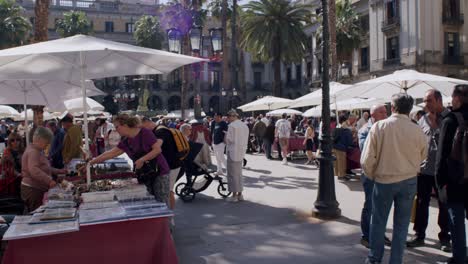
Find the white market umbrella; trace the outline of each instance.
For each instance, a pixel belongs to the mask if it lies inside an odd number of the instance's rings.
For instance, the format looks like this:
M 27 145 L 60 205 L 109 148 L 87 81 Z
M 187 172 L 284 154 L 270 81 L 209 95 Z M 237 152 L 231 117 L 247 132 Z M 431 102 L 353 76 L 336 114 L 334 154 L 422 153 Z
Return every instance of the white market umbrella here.
M 386 102 L 384 99 L 370 98 L 365 99 L 361 98 L 350 98 L 352 99 L 342 100 L 344 101 L 339 101 L 330 105 L 331 110 L 332 109 L 341 110 L 346 110 L 365 109 L 370 109 L 372 106 L 380 104 L 384 104 Z
M 19 116 L 20 113 L 17 110 L 10 106 L 4 105 L 0 105 L 0 118 L 13 118 Z
M 98 95 L 104 95 L 105 93 L 96 88 L 91 80 L 83 82 L 83 87 L 80 81 L 45 80 L 35 79 L 33 80 L 4 80 L 0 81 L 0 103 L 9 104 L 23 104 L 24 106 L 22 115 L 25 116 L 20 120 L 32 120 L 32 112 L 24 111 L 27 109 L 27 105 L 40 105 L 49 106 L 65 100 L 81 96 L 83 88 L 84 87 L 87 93 L 93 96 Z M 26 121 L 26 135 L 28 132 L 28 126 Z M 31 118 L 27 118 L 29 114 Z M 29 140 L 25 141 L 29 144 Z
M 56 105 L 48 108 L 49 110 L 62 112 L 66 111 L 70 113 L 79 113 L 83 114 L 84 111 L 87 111 L 88 114 L 100 113 L 104 110 L 104 106 L 99 103 L 96 101 L 88 97 L 86 99 L 84 103 L 82 97 L 78 97 L 78 98 L 71 99 L 63 101 Z M 85 109 L 84 107 L 85 104 Z
M 265 114 L 268 116 L 282 116 L 283 114 L 292 115 L 300 115 L 304 114 L 300 111 L 292 109 L 287 109 L 288 108 L 284 109 L 278 109 L 271 111 Z
M 305 117 L 321 117 L 322 115 L 322 110 L 321 106 L 316 106 L 304 112 L 303 115 Z
M 17 79 L 21 80 L 28 79 L 63 80 L 67 81 L 76 80 L 81 82 L 83 98 L 87 97 L 84 81 L 88 79 L 96 79 L 115 76 L 159 74 L 168 73 L 181 66 L 197 62 L 207 61 L 203 59 L 120 43 L 83 35 L 77 35 L 71 37 L 43 42 L 8 49 L 0 50 L 0 79 Z M 89 151 L 87 121 L 87 112 L 84 113 L 85 151 Z M 90 182 L 90 170 L 87 166 L 88 185 Z
M 293 101 L 293 100 L 271 96 L 266 96 L 259 99 L 244 105 L 238 107 L 237 109 L 239 109 L 243 111 L 244 112 L 261 111 L 266 110 L 273 110 L 290 106 Z
M 28 121 L 32 121 L 33 119 L 33 110 L 31 109 L 27 109 L 26 114 L 24 111 L 20 113 L 16 116 L 14 118 L 15 121 L 23 121 L 27 118 Z M 51 112 L 44 111 L 43 114 L 43 120 L 46 121 L 58 118 L 58 117 L 57 113 L 49 113 Z M 26 124 L 27 126 L 27 123 Z
M 296 108 L 309 106 L 320 105 L 322 102 L 322 89 L 313 92 L 305 95 L 294 100 L 292 104 L 288 107 L 291 108 Z M 339 92 L 348 88 L 352 86 L 351 85 L 347 85 L 336 82 L 330 82 L 330 98 L 332 102 L 336 101 L 335 99 L 335 95 Z
M 383 98 L 389 100 L 393 94 L 405 92 L 412 96 L 414 98 L 423 98 L 428 89 L 437 89 L 445 96 L 451 96 L 454 86 L 458 84 L 468 84 L 468 81 L 419 72 L 414 70 L 398 70 L 391 74 L 366 81 L 358 83 L 349 88 L 342 91 L 338 94 L 338 100 L 354 97 L 367 98 Z

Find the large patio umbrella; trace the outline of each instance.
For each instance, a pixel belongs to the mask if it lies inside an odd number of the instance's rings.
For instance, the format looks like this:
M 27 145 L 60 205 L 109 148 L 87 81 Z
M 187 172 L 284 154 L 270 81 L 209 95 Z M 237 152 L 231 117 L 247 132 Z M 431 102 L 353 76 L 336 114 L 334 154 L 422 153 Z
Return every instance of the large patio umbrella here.
M 383 104 L 387 101 L 383 99 L 373 98 L 352 98 L 345 100 L 339 101 L 330 105 L 331 110 L 332 109 L 341 110 L 346 110 L 365 109 L 370 109 L 373 105 Z
M 291 108 L 296 108 L 309 106 L 320 105 L 322 102 L 322 89 L 313 92 L 305 95 L 294 100 L 292 104 L 288 107 Z M 352 86 L 351 85 L 347 85 L 336 82 L 330 82 L 330 97 L 332 102 L 336 101 L 335 99 L 335 95 L 339 92 L 348 88 Z
M 337 95 L 337 100 L 348 99 L 352 97 L 369 98 L 381 98 L 389 100 L 393 94 L 405 92 L 415 98 L 423 98 L 428 89 L 436 89 L 446 96 L 451 96 L 454 86 L 458 84 L 468 84 L 468 81 L 419 72 L 414 70 L 398 70 L 391 74 L 366 81 L 358 83 L 347 89 L 340 91 Z
M 181 66 L 207 60 L 198 58 L 119 43 L 84 35 L 76 35 L 76 36 L 17 47 L 0 51 L 0 80 L 9 79 L 34 79 L 76 81 L 81 81 L 83 99 L 87 96 L 85 85 L 85 80 L 102 78 L 114 76 L 160 74 L 168 73 Z M 87 112 L 84 116 L 85 146 L 87 152 L 89 148 L 87 122 Z M 88 183 L 90 183 L 90 170 L 88 165 Z
M 0 105 L 0 118 L 11 118 L 15 117 L 19 115 L 19 112 L 17 110 L 10 106 L 4 105 Z
M 32 121 L 33 119 L 33 110 L 31 109 L 27 109 L 26 114 L 24 111 L 22 112 L 18 115 L 13 118 L 16 121 L 22 121 L 27 120 L 24 118 L 27 118 L 28 121 Z M 43 119 L 44 121 L 53 120 L 51 119 L 59 118 L 59 113 L 51 113 L 47 111 L 44 111 L 43 114 Z M 27 126 L 27 123 L 26 124 Z
M 274 110 L 276 109 L 288 107 L 293 101 L 293 100 L 271 96 L 266 96 L 259 99 L 244 105 L 238 107 L 238 109 L 242 110 L 244 112 L 260 111 L 269 110 Z
M 285 108 L 287 109 L 277 109 L 266 113 L 267 116 L 282 116 L 283 114 L 292 115 L 300 115 L 304 114 L 302 112 L 297 110 L 291 109 Z

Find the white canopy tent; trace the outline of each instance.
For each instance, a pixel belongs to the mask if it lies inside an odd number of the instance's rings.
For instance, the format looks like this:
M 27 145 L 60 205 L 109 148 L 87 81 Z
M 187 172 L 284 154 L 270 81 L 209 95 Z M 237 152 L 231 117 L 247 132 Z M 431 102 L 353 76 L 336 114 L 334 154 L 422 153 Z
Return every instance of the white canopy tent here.
M 377 78 L 358 83 L 349 88 L 343 90 L 337 93 L 337 101 L 354 97 L 367 98 L 382 98 L 390 101 L 392 95 L 397 93 L 406 92 L 414 98 L 423 98 L 428 89 L 437 89 L 445 96 L 450 96 L 455 85 L 460 84 L 468 84 L 468 81 L 419 72 L 414 70 L 398 70 L 391 74 Z
M 338 111 L 345 110 L 368 109 L 370 109 L 372 106 L 385 103 L 385 100 L 381 99 L 371 98 L 364 99 L 360 98 L 352 98 L 350 99 L 349 99 L 330 104 L 330 109 Z M 304 112 L 303 116 L 310 117 L 317 117 L 321 116 L 321 112 L 322 108 L 321 106 L 317 106 L 317 107 L 312 108 Z
M 268 110 L 273 110 L 290 106 L 293 101 L 293 100 L 289 99 L 271 96 L 264 96 L 264 97 L 244 105 L 238 107 L 237 109 L 239 109 L 243 111 L 244 112 L 261 111 Z
M 288 107 L 291 108 L 296 108 L 310 106 L 318 105 L 322 104 L 322 88 L 311 93 L 305 95 L 294 100 L 292 104 Z M 330 96 L 331 102 L 335 102 L 336 100 L 335 95 L 339 92 L 351 87 L 351 85 L 347 85 L 336 82 L 330 82 Z
M 85 84 L 85 79 L 96 79 L 114 76 L 160 74 L 168 73 L 181 66 L 207 60 L 198 58 L 130 45 L 82 35 L 75 36 L 7 49 L 0 50 L 0 80 L 9 80 L 14 79 L 18 80 L 33 79 L 52 80 L 77 81 L 81 83 L 83 99 L 87 97 L 87 92 Z M 84 113 L 85 149 L 89 153 L 87 121 L 87 112 Z M 90 170 L 88 165 L 87 171 L 88 185 L 90 182 Z
M 27 113 L 21 112 L 17 117 L 16 115 L 13 119 L 16 121 L 24 121 L 26 117 L 28 121 L 32 121 L 33 119 L 33 110 L 31 109 L 27 109 Z M 43 113 L 43 120 L 46 121 L 58 118 L 60 117 L 61 113 L 55 112 L 52 113 L 45 111 Z
M 62 112 L 66 111 L 70 113 L 82 113 L 86 110 L 89 115 L 90 111 L 94 111 L 94 112 L 98 111 L 102 112 L 104 110 L 104 106 L 99 103 L 93 99 L 92 99 L 88 97 L 86 98 L 86 102 L 83 103 L 83 98 L 82 97 L 66 100 L 57 104 L 53 106 L 48 107 L 49 110 L 55 111 Z M 86 105 L 84 109 L 84 104 Z
M 283 114 L 292 115 L 302 115 L 303 113 L 297 110 L 292 109 L 288 109 L 287 108 L 283 109 L 278 109 L 271 111 L 265 114 L 268 116 L 282 116 Z

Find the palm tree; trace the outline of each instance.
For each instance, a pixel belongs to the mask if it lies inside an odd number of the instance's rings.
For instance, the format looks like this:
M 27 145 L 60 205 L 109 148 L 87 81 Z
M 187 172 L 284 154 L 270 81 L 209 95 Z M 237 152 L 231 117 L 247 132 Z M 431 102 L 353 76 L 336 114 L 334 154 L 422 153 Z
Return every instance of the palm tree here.
M 255 60 L 266 62 L 271 61 L 273 62 L 275 78 L 274 77 L 273 95 L 277 96 L 281 96 L 281 62 L 296 62 L 301 61 L 305 53 L 308 39 L 304 32 L 304 28 L 311 20 L 311 12 L 308 5 L 290 3 L 288 0 L 261 0 L 251 2 L 243 6 L 244 10 L 241 19 L 241 26 L 243 33 L 241 44 L 242 48 L 251 53 Z
M 345 61 L 349 59 L 353 50 L 359 47 L 361 40 L 361 33 L 362 31 L 359 22 L 359 16 L 352 6 L 349 0 L 345 0 L 343 1 L 339 1 L 336 6 L 336 38 L 337 58 L 340 65 Z
M 8 0 L 0 0 L 0 49 L 12 47 L 20 45 L 27 41 L 32 27 L 30 23 L 27 18 L 23 17 L 21 14 L 23 11 L 22 7 L 15 5 L 14 1 Z
M 162 31 L 161 26 L 157 17 L 153 16 L 142 16 L 135 24 L 134 37 L 137 45 L 144 47 L 156 49 L 161 49 L 164 38 L 164 34 Z
M 85 13 L 80 11 L 71 11 L 64 13 L 63 19 L 56 20 L 56 30 L 58 34 L 62 37 L 68 37 L 73 36 L 79 34 L 89 35 L 92 31 L 92 25 L 88 19 Z
M 35 3 L 35 13 L 34 34 L 34 41 L 36 42 L 47 41 L 48 39 L 48 26 L 49 8 L 50 0 L 36 0 Z

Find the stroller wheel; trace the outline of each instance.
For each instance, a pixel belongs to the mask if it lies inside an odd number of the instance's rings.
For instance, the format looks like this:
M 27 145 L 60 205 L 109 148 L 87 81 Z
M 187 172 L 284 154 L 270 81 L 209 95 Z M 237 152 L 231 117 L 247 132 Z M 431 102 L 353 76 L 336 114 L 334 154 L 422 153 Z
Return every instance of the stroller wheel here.
M 228 188 L 227 183 L 224 182 L 220 182 L 218 186 L 217 190 L 220 196 L 222 196 L 224 198 L 228 197 L 228 196 L 232 193 L 228 191 Z
M 189 188 L 184 188 L 183 187 L 181 196 L 182 201 L 186 202 L 190 202 L 194 200 L 196 194 L 193 189 Z
M 179 196 L 183 195 L 182 194 L 182 190 L 186 187 L 186 183 L 178 183 L 180 184 L 176 185 L 175 189 L 175 193 Z

